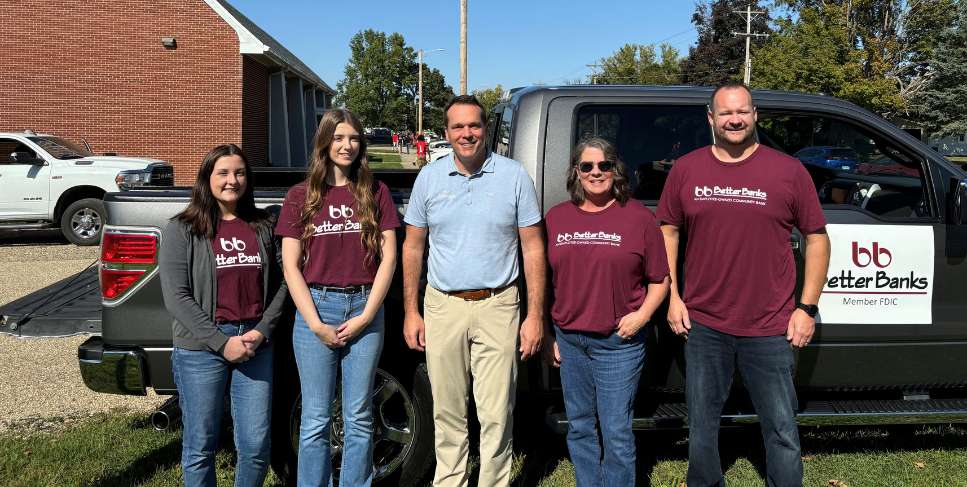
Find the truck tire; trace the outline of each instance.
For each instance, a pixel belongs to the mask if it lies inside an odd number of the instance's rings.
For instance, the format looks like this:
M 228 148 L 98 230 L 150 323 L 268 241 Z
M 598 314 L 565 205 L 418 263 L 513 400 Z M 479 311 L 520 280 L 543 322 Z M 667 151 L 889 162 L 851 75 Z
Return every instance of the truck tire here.
M 418 365 L 411 377 L 395 377 L 386 370 L 377 368 L 373 397 L 375 485 L 394 486 L 409 487 L 424 484 L 424 479 L 434 459 L 432 405 L 432 398 L 425 364 Z M 277 387 L 274 401 L 272 463 L 273 470 L 285 485 L 296 485 L 298 443 L 301 411 L 301 394 L 296 383 L 284 393 Z M 343 429 L 337 389 L 331 436 L 333 471 L 337 479 L 341 458 L 342 443 L 341 433 Z
M 61 216 L 60 225 L 63 235 L 71 242 L 79 246 L 89 246 L 99 244 L 106 219 L 106 211 L 102 200 L 94 198 L 85 198 L 74 202 L 67 207 Z

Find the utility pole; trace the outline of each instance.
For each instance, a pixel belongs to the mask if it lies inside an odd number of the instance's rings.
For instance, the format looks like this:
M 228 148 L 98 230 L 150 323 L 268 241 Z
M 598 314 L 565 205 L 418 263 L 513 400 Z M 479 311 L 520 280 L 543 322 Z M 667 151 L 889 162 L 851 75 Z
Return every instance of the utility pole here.
M 746 33 L 737 32 L 733 32 L 733 35 L 745 37 L 746 44 L 745 51 L 745 65 L 744 82 L 746 86 L 749 86 L 751 79 L 751 59 L 750 55 L 751 41 L 751 37 L 768 37 L 768 34 L 751 33 L 751 21 L 755 15 L 762 15 L 767 12 L 761 11 L 751 11 L 752 3 L 751 1 L 749 5 L 745 11 L 738 10 L 733 12 L 745 17 L 747 26 Z
M 422 72 L 423 58 L 424 50 L 419 48 L 418 55 L 418 113 L 417 118 L 418 122 L 417 131 L 418 135 L 422 134 L 423 110 L 423 93 L 422 86 L 423 84 L 422 79 L 423 77 Z
M 460 0 L 460 95 L 467 95 L 467 8 L 468 0 Z
M 585 66 L 589 68 L 593 71 L 590 75 L 590 84 L 595 84 L 595 77 L 597 76 L 596 69 L 604 66 L 600 64 L 588 64 Z

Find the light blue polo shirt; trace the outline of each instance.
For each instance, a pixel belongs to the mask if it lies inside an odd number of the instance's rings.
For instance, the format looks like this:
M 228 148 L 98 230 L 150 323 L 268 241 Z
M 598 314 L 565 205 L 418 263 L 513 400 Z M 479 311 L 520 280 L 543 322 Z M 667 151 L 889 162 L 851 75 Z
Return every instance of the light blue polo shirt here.
M 457 169 L 452 154 L 433 162 L 422 169 L 413 187 L 404 219 L 406 224 L 429 229 L 428 281 L 431 286 L 442 291 L 499 288 L 515 282 L 519 273 L 518 254 L 519 228 L 537 224 L 542 217 L 533 181 L 519 162 L 491 152 L 478 172 L 470 176 L 463 175 Z

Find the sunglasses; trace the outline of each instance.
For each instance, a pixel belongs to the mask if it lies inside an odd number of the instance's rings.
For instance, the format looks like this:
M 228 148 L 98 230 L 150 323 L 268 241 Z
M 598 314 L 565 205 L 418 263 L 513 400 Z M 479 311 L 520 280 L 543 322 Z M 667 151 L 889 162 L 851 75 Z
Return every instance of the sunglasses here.
M 597 163 L 591 162 L 580 162 L 577 166 L 581 173 L 589 173 L 593 170 L 596 164 L 600 172 L 611 172 L 614 168 L 616 162 L 610 161 L 602 161 Z

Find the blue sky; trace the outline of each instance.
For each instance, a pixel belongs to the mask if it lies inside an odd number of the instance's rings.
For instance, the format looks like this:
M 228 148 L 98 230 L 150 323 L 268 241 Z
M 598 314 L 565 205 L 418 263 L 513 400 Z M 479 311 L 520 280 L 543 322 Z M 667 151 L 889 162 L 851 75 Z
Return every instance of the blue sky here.
M 468 90 L 473 90 L 501 84 L 506 88 L 536 84 L 563 84 L 566 80 L 585 79 L 591 71 L 588 67 L 628 42 L 645 44 L 668 42 L 685 54 L 697 37 L 690 20 L 696 4 L 691 0 L 595 0 L 582 2 L 562 0 L 469 0 L 468 29 Z M 441 70 L 450 85 L 457 91 L 459 83 L 459 0 L 396 1 L 380 0 L 360 0 L 345 2 L 326 0 L 229 0 L 229 2 L 293 52 L 334 88 L 343 77 L 343 69 L 349 57 L 348 41 L 358 31 L 370 28 L 390 33 L 399 31 L 411 47 L 428 50 L 442 47 L 445 51 L 426 56 L 426 64 Z

